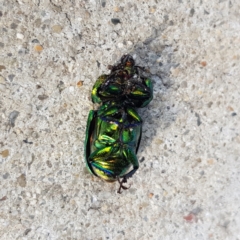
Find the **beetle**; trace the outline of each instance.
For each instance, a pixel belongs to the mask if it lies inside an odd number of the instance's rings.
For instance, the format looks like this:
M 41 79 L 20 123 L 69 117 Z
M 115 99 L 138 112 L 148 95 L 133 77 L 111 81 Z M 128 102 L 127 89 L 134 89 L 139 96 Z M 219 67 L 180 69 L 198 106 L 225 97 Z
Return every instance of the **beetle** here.
M 93 103 L 101 104 L 98 110 L 90 110 L 87 122 L 85 144 L 84 148 L 86 165 L 90 173 L 106 181 L 111 182 L 118 181 L 120 185 L 117 193 L 121 193 L 121 189 L 129 189 L 124 185 L 128 178 L 132 177 L 139 167 L 139 163 L 136 155 L 138 151 L 142 133 L 142 120 L 135 109 L 147 106 L 153 97 L 153 88 L 151 79 L 144 76 L 145 68 L 136 65 L 132 55 L 126 54 L 121 57 L 120 62 L 112 66 L 109 66 L 110 74 L 101 75 L 94 84 L 91 95 Z

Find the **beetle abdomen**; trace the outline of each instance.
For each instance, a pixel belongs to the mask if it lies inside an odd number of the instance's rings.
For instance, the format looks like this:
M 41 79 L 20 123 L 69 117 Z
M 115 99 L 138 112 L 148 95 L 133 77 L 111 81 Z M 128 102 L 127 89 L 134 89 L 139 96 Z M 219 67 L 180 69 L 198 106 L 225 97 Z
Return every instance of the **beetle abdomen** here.
M 121 121 L 122 117 L 117 118 L 113 115 L 106 117 L 102 117 L 101 111 L 96 111 L 91 121 L 88 135 L 90 136 L 88 140 L 89 141 L 87 145 L 90 148 L 86 151 L 90 154 L 86 156 L 90 168 L 94 174 L 108 181 L 113 181 L 127 173 L 132 165 L 132 160 L 137 161 L 136 155 L 138 147 L 140 141 L 141 129 L 141 120 L 139 119 L 134 121 L 132 117 L 128 113 L 123 110 L 121 115 L 124 115 L 125 121 L 123 122 Z M 95 129 L 95 131 L 91 130 Z

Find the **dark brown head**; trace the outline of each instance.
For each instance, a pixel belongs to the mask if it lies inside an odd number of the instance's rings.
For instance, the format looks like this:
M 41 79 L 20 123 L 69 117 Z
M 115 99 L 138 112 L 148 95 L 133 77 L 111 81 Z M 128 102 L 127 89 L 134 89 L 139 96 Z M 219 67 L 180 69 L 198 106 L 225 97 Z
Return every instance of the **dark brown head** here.
M 125 67 L 133 67 L 135 64 L 135 62 L 132 56 L 128 54 L 126 54 L 122 56 L 121 59 L 121 64 Z

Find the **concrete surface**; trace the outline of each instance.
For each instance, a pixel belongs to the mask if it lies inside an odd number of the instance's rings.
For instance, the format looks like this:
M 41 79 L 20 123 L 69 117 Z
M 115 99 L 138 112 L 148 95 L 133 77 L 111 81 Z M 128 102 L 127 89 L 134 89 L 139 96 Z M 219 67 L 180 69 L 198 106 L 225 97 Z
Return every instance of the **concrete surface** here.
M 233 0 L 196 1 L 192 0 L 104 1 L 87 0 L 83 1 L 43 0 L 0 0 L 0 94 L 0 239 L 127 239 L 157 239 L 161 240 L 176 239 L 224 239 L 235 240 L 240 239 L 240 125 L 239 88 L 240 65 L 240 1 Z M 154 99 L 148 107 L 139 111 L 144 121 L 142 142 L 138 156 L 141 163 L 139 170 L 129 183 L 132 187 L 119 196 L 117 183 L 110 184 L 93 177 L 86 171 L 83 156 L 83 146 L 88 111 L 94 107 L 90 98 L 91 89 L 97 77 L 103 73 L 108 73 L 107 66 L 116 62 L 125 53 L 131 53 L 139 65 L 149 68 L 154 84 Z

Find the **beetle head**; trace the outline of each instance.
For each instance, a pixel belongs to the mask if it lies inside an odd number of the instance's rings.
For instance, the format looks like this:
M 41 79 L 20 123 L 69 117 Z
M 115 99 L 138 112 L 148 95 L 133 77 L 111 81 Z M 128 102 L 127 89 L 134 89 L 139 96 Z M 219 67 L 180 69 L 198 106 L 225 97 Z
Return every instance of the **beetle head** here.
M 123 55 L 121 59 L 121 63 L 122 65 L 127 67 L 131 67 L 135 65 L 135 62 L 132 56 L 128 54 L 124 54 L 126 55 Z

